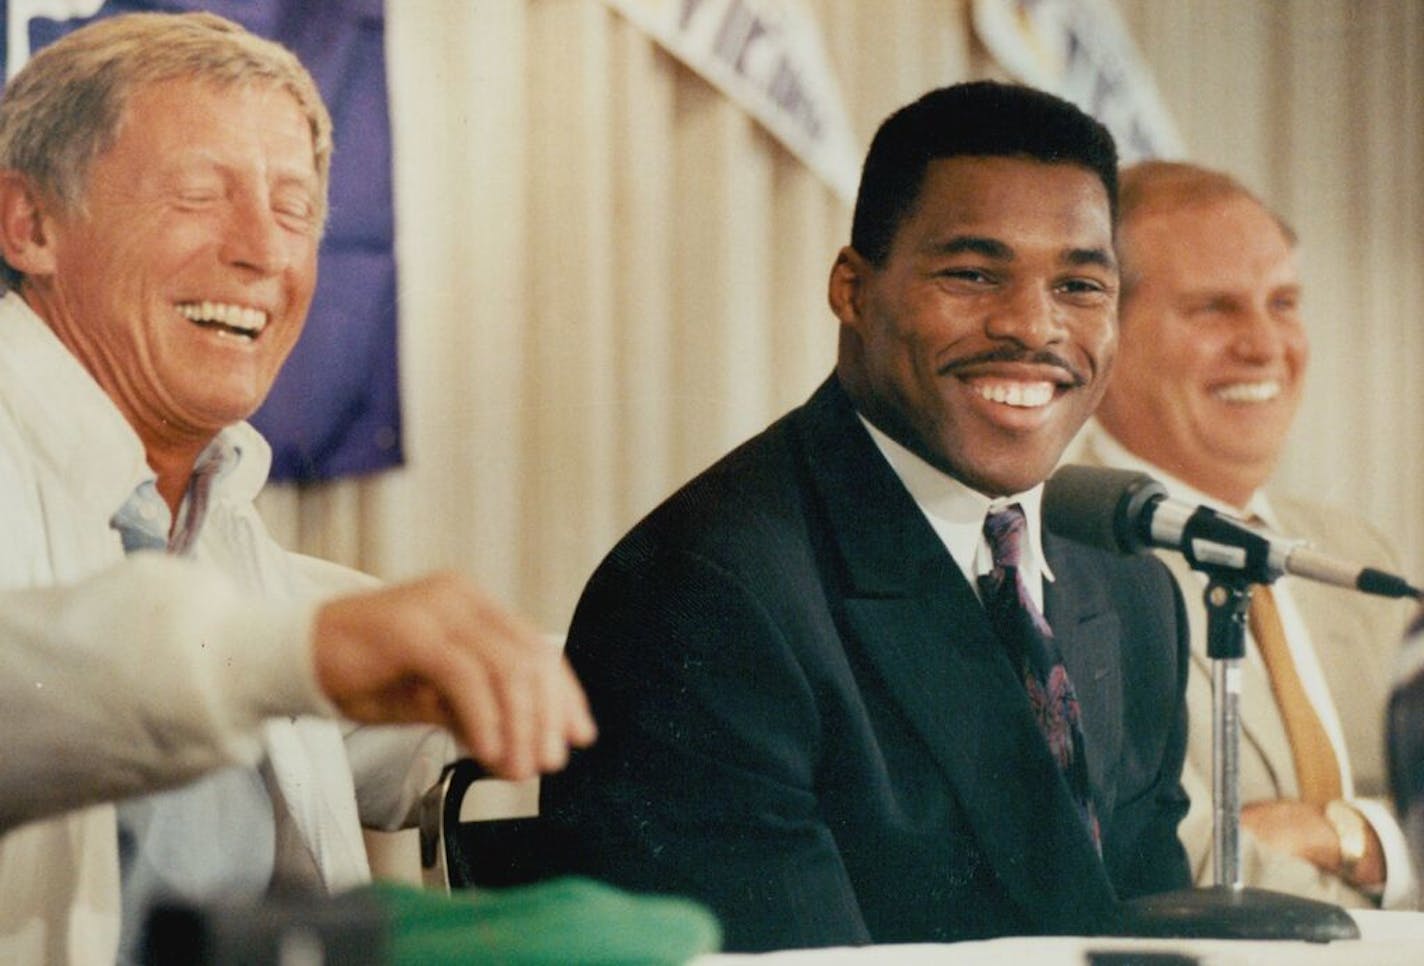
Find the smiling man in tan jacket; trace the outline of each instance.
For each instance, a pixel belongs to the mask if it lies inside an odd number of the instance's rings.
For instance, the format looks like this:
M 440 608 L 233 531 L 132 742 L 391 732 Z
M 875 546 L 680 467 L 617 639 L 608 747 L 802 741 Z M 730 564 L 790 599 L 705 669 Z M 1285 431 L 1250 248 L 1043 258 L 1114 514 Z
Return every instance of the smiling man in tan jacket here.
M 1122 268 L 1119 356 L 1103 402 L 1072 457 L 1073 461 L 1146 471 L 1165 484 L 1173 496 L 1249 517 L 1342 558 L 1394 569 L 1395 554 L 1381 535 L 1351 513 L 1264 492 L 1299 404 L 1308 357 L 1295 233 L 1246 188 L 1225 174 L 1182 163 L 1146 162 L 1123 171 L 1118 245 Z M 1399 825 L 1378 796 L 1384 793 L 1383 710 L 1396 648 L 1409 612 L 1408 606 L 1287 577 L 1253 598 L 1253 625 L 1243 672 L 1241 772 L 1243 878 L 1246 884 L 1354 906 L 1411 906 L 1417 893 Z M 1183 588 L 1192 627 L 1193 671 L 1187 692 L 1191 721 L 1185 782 L 1193 807 L 1179 829 L 1199 883 L 1213 882 L 1211 806 L 1212 701 L 1202 577 L 1178 554 L 1162 554 Z

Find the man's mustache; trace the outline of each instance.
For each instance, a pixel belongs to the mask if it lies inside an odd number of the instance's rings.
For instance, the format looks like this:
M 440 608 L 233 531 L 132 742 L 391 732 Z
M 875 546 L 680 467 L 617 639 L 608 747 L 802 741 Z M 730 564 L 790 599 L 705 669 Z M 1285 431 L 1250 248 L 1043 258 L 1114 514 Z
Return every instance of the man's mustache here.
M 984 364 L 1003 363 L 1022 364 L 1055 367 L 1067 372 L 1071 377 L 1074 387 L 1086 384 L 1088 380 L 1087 376 L 1071 363 L 1050 349 L 1028 350 L 1020 350 L 1010 346 L 1000 346 L 975 355 L 953 360 L 941 367 L 939 371 L 939 375 L 949 375 L 958 370 Z

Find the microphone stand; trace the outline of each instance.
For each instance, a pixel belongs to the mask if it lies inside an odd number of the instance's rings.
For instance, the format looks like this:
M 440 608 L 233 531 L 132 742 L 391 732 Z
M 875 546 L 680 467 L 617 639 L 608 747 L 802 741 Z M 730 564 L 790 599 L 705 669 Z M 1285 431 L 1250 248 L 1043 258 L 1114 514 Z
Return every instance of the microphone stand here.
M 1239 738 L 1240 662 L 1244 656 L 1250 582 L 1240 570 L 1227 570 L 1193 559 L 1193 566 L 1210 577 L 1204 596 L 1208 619 L 1208 650 L 1213 672 L 1213 830 L 1214 886 L 1141 897 L 1126 903 L 1123 916 L 1124 933 L 1137 936 L 1232 939 L 1329 941 L 1360 938 L 1359 929 L 1347 912 L 1335 904 L 1243 886 L 1240 846 Z
M 1249 586 L 1237 576 L 1226 578 L 1217 575 L 1210 579 L 1204 596 L 1208 617 L 1208 656 L 1212 659 L 1213 707 L 1213 856 L 1216 887 L 1242 888 L 1242 869 L 1240 851 L 1240 824 L 1241 808 L 1239 784 L 1240 700 L 1240 661 L 1245 657 L 1245 631 L 1250 600 Z

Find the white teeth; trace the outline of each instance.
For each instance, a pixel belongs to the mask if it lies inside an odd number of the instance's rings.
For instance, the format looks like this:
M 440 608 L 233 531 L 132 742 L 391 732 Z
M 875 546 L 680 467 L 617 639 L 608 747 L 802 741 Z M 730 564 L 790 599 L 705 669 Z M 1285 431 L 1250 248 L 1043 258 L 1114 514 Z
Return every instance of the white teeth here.
M 179 313 L 194 322 L 213 324 L 240 331 L 254 336 L 264 329 L 268 320 L 267 314 L 259 309 L 221 302 L 203 301 L 199 303 L 183 303 L 177 306 Z
M 1277 397 L 1283 390 L 1280 381 L 1270 380 L 1269 381 L 1237 383 L 1215 389 L 1211 393 L 1218 399 L 1229 402 L 1252 403 L 1269 401 Z
M 1035 408 L 1046 405 L 1052 400 L 1054 389 L 1052 383 L 1042 382 L 1034 383 L 1000 383 L 976 384 L 973 389 L 984 398 L 990 401 L 1016 407 Z

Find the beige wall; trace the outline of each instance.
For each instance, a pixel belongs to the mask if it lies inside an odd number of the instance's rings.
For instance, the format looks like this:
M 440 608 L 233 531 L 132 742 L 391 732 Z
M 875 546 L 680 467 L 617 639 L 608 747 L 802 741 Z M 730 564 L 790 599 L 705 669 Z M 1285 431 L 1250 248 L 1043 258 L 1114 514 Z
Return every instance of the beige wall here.
M 396 579 L 439 565 L 463 569 L 552 631 L 564 628 L 584 578 L 621 532 L 680 482 L 808 394 L 831 367 L 835 328 L 823 301 L 826 271 L 848 232 L 849 211 L 757 126 L 596 0 L 402 0 L 388 3 L 409 466 L 377 478 L 264 496 L 265 508 L 280 540 Z M 1281 476 L 1294 487 L 1336 499 L 1358 498 L 1366 514 L 1397 531 L 1418 574 L 1424 571 L 1424 175 L 1421 153 L 1423 2 L 1415 0 L 1126 0 L 1120 3 L 1197 159 L 1231 168 L 1285 209 L 1304 235 L 1315 359 L 1309 400 Z M 994 72 L 970 38 L 966 0 L 812 0 L 858 136 L 866 142 L 882 115 L 931 86 Z

